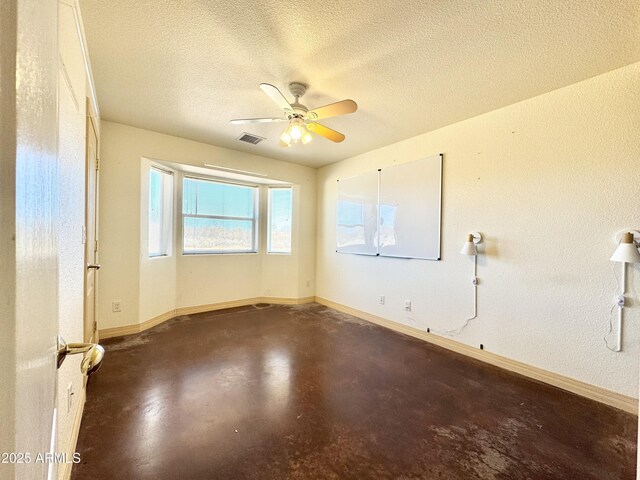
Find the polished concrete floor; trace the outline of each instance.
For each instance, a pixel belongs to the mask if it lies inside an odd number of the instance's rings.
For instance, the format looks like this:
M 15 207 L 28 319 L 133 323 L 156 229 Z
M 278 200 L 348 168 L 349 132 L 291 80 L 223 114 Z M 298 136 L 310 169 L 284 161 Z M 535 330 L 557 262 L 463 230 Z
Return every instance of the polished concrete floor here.
M 141 334 L 104 341 L 107 351 L 102 369 L 91 378 L 78 446 L 82 462 L 73 468 L 73 479 L 492 479 L 635 480 L 637 418 L 632 415 L 473 360 L 315 304 L 299 306 L 260 305 L 180 317 Z

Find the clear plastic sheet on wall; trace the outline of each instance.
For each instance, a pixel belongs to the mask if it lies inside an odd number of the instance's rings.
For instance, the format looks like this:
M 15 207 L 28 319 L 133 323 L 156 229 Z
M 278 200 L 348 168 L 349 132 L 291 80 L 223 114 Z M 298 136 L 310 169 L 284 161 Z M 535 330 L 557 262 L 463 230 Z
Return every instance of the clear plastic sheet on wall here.
M 440 260 L 441 201 L 442 195 L 442 154 L 384 168 L 353 177 L 339 180 L 338 187 L 337 222 L 337 252 L 405 258 Z

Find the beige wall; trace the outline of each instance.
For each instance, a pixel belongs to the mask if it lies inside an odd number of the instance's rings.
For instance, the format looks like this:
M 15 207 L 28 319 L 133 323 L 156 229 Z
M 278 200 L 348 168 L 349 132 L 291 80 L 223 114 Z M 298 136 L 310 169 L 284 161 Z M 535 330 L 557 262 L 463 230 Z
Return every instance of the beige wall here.
M 110 122 L 102 122 L 100 229 L 101 275 L 99 289 L 99 328 L 104 329 L 140 323 L 173 309 L 265 296 L 295 298 L 314 296 L 315 260 L 315 227 L 316 171 L 310 168 L 174 137 Z M 269 178 L 294 184 L 296 230 L 293 239 L 293 254 L 289 256 L 266 255 L 262 247 L 259 254 L 181 256 L 179 238 L 174 241 L 174 251 L 171 257 L 149 259 L 146 252 L 147 178 L 146 173 L 149 163 L 148 159 L 198 166 L 208 163 L 239 169 L 266 173 Z M 115 300 L 122 300 L 122 313 L 112 313 L 110 303 Z M 179 237 L 181 219 L 176 215 L 176 232 Z M 264 221 L 260 240 L 264 247 Z
M 639 266 L 630 267 L 628 290 L 635 303 L 626 312 L 623 353 L 614 353 L 606 348 L 602 336 L 607 332 L 616 283 L 609 259 L 616 245 L 614 237 L 620 229 L 640 227 L 640 181 L 638 132 L 640 128 L 640 63 L 322 168 L 318 174 L 318 207 L 317 296 L 411 326 L 439 330 L 458 328 L 472 312 L 472 261 L 459 253 L 467 233 L 476 229 L 486 236 L 478 264 L 478 316 L 456 340 L 475 346 L 483 343 L 488 351 L 630 396 L 638 395 L 638 358 L 640 339 L 638 298 Z M 335 253 L 336 179 L 419 158 L 444 152 L 442 236 L 442 262 L 366 257 Z M 403 300 L 412 300 L 413 310 L 410 315 L 402 310 Z M 379 295 L 386 295 L 386 305 L 378 305 Z

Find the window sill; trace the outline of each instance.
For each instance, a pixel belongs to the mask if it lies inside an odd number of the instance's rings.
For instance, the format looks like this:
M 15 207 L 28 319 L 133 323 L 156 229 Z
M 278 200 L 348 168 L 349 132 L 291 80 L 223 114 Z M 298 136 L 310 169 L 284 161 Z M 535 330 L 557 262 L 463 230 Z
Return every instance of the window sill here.
M 208 252 L 182 252 L 182 256 L 188 257 L 209 256 L 219 256 L 242 255 L 259 255 L 259 252 Z

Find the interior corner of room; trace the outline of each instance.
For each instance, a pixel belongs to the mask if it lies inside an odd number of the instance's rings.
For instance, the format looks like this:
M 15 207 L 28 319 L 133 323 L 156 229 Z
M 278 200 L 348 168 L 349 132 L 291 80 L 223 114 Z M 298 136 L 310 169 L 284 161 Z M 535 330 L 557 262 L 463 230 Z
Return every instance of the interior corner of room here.
M 122 462 L 125 475 L 215 474 L 235 478 L 349 478 L 449 475 L 455 478 L 561 478 L 636 478 L 635 461 L 640 361 L 640 194 L 640 71 L 639 10 L 632 0 L 615 0 L 606 5 L 538 0 L 521 7 L 497 0 L 485 5 L 430 5 L 410 0 L 405 18 L 389 2 L 375 2 L 375 8 L 334 0 L 331 11 L 301 3 L 295 16 L 282 4 L 187 2 L 185 9 L 163 2 L 77 0 L 9 0 L 0 7 L 1 72 L 16 71 L 0 77 L 1 155 L 0 257 L 3 285 L 0 300 L 9 314 L 0 343 L 0 454 L 0 478 L 92 478 L 94 464 L 80 464 L 105 424 L 91 389 L 110 398 L 132 394 L 123 416 L 132 415 L 131 456 Z M 150 416 L 161 418 L 170 396 L 178 412 L 195 399 L 194 410 L 227 401 L 234 404 L 198 425 L 184 420 L 184 435 L 201 439 L 194 452 L 213 442 L 209 429 L 216 432 L 215 469 L 170 454 Z M 152 348 L 170 348 L 174 339 L 183 352 L 193 349 L 207 354 L 183 376 L 173 354 L 164 358 Z M 431 377 L 434 390 L 451 396 L 450 410 L 430 397 L 423 403 L 406 392 L 428 392 Z M 481 418 L 472 417 L 474 401 L 489 405 L 498 391 L 505 403 Z M 459 462 L 431 458 L 424 450 L 455 449 L 462 444 Z M 237 452 L 256 449 L 256 471 L 241 468 Z M 397 442 L 406 454 L 379 460 L 379 448 Z M 603 437 L 582 439 L 592 411 Z M 576 428 L 576 442 L 551 427 L 554 413 L 562 417 L 559 428 Z M 356 416 L 372 407 L 386 430 Z M 391 418 L 410 419 L 421 414 L 421 426 L 392 425 Z M 460 391 L 477 397 L 452 400 L 458 390 L 446 378 L 460 379 Z M 138 408 L 147 401 L 159 408 L 148 415 Z M 563 457 L 568 465 L 530 463 Z M 403 411 L 374 410 L 381 405 L 403 405 Z M 260 21 L 243 17 L 241 7 L 259 14 Z M 204 384 L 217 390 L 205 399 Z

